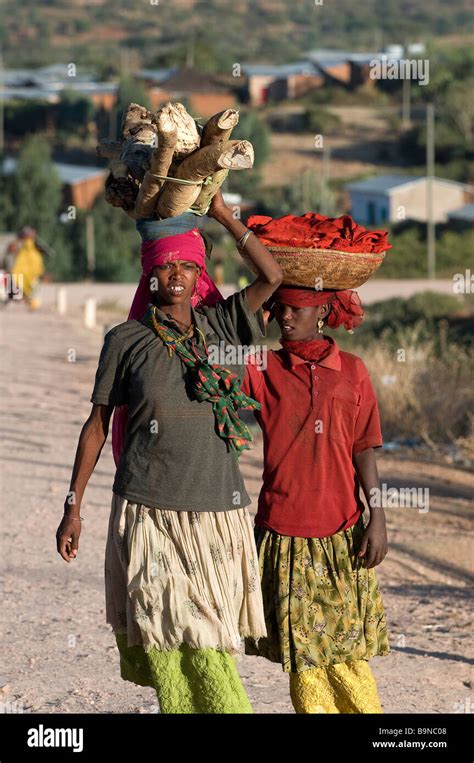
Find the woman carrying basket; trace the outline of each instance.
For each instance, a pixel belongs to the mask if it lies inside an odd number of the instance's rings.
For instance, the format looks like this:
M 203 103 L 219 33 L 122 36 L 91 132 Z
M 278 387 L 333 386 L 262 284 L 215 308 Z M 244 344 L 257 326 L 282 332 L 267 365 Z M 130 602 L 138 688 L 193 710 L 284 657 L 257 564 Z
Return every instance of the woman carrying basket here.
M 325 322 L 331 329 L 342 325 L 350 331 L 362 322 L 363 312 L 357 292 L 281 286 L 270 299 L 270 319 L 275 318 L 281 331 L 281 350 L 268 352 L 266 368 L 249 363 L 242 389 L 261 404 L 255 415 L 263 431 L 264 451 L 263 485 L 259 496 L 255 530 L 268 636 L 258 641 L 246 638 L 246 652 L 280 663 L 289 676 L 291 700 L 297 713 L 382 713 L 376 684 L 367 660 L 376 655 L 387 655 L 389 648 L 384 609 L 374 569 L 388 553 L 384 512 L 379 499 L 379 483 L 374 449 L 383 445 L 377 403 L 367 368 L 359 357 L 340 350 L 334 339 L 322 333 Z M 364 528 L 360 485 L 370 506 L 370 520 Z
M 240 392 L 244 362 L 224 366 L 208 363 L 208 349 L 221 343 L 226 347 L 252 344 L 265 333 L 261 306 L 281 282 L 281 270 L 266 248 L 231 214 L 218 191 L 209 213 L 234 235 L 258 269 L 258 277 L 249 287 L 223 300 L 206 271 L 204 241 L 194 222 L 183 232 L 142 242 L 143 275 L 127 321 L 113 328 L 105 337 L 91 400 L 94 406 L 80 436 L 65 513 L 57 532 L 57 550 L 67 563 L 78 556 L 81 499 L 106 439 L 114 407 L 113 443 L 116 468 L 105 560 L 106 616 L 115 634 L 120 654 L 122 679 L 155 687 L 162 713 L 248 713 L 252 710 L 234 663 L 244 635 L 257 639 L 266 634 L 255 545 L 247 507 L 250 501 L 239 471 L 237 458 L 252 437 L 237 413 L 237 407 L 254 408 L 255 402 Z

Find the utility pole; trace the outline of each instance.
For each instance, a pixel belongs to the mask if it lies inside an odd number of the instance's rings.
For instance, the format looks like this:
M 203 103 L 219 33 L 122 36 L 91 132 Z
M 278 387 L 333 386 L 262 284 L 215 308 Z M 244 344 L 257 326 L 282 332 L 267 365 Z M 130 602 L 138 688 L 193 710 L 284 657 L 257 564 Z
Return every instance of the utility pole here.
M 193 68 L 195 64 L 195 34 L 193 28 L 192 32 L 191 37 L 188 44 L 186 48 L 186 62 L 185 64 L 186 68 Z
M 402 81 L 402 124 L 403 128 L 408 128 L 411 124 L 411 81 L 410 77 L 404 77 Z M 408 44 L 404 43 L 404 55 L 407 59 L 408 51 Z
M 321 184 L 320 188 L 321 194 L 321 213 L 325 215 L 329 215 L 329 190 L 330 168 L 331 152 L 330 147 L 323 144 L 322 152 L 321 175 Z
M 130 72 L 129 55 L 129 49 L 125 47 L 121 47 L 119 52 L 120 60 L 120 71 L 121 77 L 127 78 Z
M 93 215 L 89 214 L 86 218 L 86 252 L 87 272 L 89 277 L 93 277 L 95 270 L 95 246 L 94 223 Z
M 116 140 L 117 134 L 117 121 L 118 99 L 118 93 L 117 95 L 117 99 L 111 107 L 109 113 L 109 140 Z
M 411 124 L 411 83 L 410 78 L 404 77 L 402 85 L 402 124 L 403 128 L 409 128 Z
M 4 114 L 3 95 L 0 99 L 0 156 L 3 156 L 4 148 Z M 4 85 L 4 78 L 3 59 L 3 55 L 1 45 L 0 47 L 0 85 L 3 89 Z
M 428 278 L 433 280 L 436 276 L 436 245 L 434 215 L 434 201 L 433 197 L 434 185 L 434 160 L 435 156 L 434 123 L 434 105 L 431 103 L 427 105 L 426 116 L 426 167 L 427 181 L 426 194 L 427 230 L 427 262 Z
M 311 172 L 308 168 L 302 172 L 302 197 L 303 213 L 310 211 L 312 200 L 312 195 L 311 191 L 312 187 L 311 180 Z

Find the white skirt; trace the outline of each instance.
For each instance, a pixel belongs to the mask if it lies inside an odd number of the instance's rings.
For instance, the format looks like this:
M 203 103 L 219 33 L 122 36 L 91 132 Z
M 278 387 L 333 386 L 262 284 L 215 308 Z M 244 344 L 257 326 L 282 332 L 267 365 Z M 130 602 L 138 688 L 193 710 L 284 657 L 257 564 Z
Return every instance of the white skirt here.
M 192 648 L 213 648 L 239 655 L 242 650 L 242 637 L 249 636 L 257 640 L 266 635 L 258 562 L 251 519 L 247 507 L 219 512 L 197 512 L 164 510 L 130 502 L 113 493 L 105 555 L 106 620 L 115 633 L 127 633 L 129 646 L 142 645 L 147 652 L 154 647 L 161 650 L 174 649 L 185 643 Z

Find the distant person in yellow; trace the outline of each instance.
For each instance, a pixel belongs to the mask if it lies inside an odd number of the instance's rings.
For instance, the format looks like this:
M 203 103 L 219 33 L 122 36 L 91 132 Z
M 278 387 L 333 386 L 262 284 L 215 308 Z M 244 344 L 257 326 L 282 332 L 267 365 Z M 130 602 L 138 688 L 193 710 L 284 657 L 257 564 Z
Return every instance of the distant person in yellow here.
M 20 244 L 16 258 L 12 268 L 11 275 L 15 277 L 16 283 L 16 288 L 22 287 L 23 295 L 25 301 L 30 309 L 33 310 L 39 308 L 40 302 L 36 295 L 36 291 L 41 278 L 45 270 L 43 257 L 36 243 L 36 231 L 30 227 L 24 227 L 19 235 Z

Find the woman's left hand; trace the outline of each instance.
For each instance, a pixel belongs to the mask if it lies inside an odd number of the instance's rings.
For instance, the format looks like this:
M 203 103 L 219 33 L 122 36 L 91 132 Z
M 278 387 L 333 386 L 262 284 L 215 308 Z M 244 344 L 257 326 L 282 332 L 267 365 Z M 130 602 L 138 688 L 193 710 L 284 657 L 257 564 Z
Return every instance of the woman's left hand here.
M 386 556 L 388 549 L 387 535 L 385 521 L 372 518 L 369 523 L 364 532 L 358 554 L 359 557 L 364 557 L 363 566 L 366 568 L 371 568 L 380 564 Z

